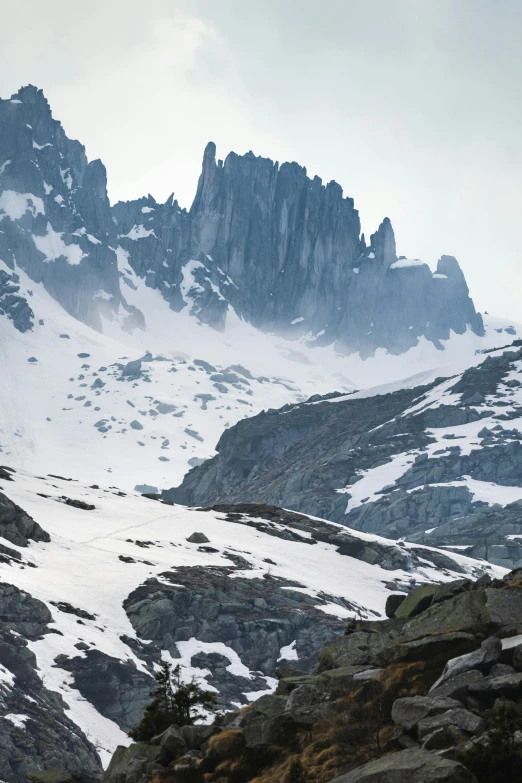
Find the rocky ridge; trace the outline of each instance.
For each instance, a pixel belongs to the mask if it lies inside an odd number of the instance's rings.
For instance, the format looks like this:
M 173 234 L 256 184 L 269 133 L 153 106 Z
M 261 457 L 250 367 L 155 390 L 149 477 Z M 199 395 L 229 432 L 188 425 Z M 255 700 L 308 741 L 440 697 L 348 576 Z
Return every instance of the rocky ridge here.
M 50 773 L 98 776 L 118 744 L 125 745 L 127 732 L 138 724 L 149 701 L 155 667 L 165 661 L 179 663 L 187 680 L 194 676 L 203 687 L 216 691 L 218 708 L 230 710 L 249 705 L 274 691 L 278 668 L 290 666 L 297 677 L 317 665 L 322 648 L 336 643 L 350 617 L 374 621 L 384 616 L 386 596 L 404 596 L 414 585 L 458 579 L 472 581 L 487 572 L 497 579 L 503 570 L 423 545 L 401 544 L 354 532 L 323 520 L 269 506 L 241 505 L 190 510 L 160 502 L 158 495 L 143 497 L 116 489 L 85 485 L 64 476 L 34 476 L 2 466 L 2 487 L 10 497 L 0 493 L 0 535 L 7 543 L 0 546 L 0 711 L 4 739 L 0 743 L 0 778 L 8 783 L 21 783 L 29 775 L 40 775 L 40 783 L 67 783 L 49 778 Z
M 81 143 L 68 139 L 60 123 L 54 119 L 42 91 L 30 85 L 0 103 L 0 257 L 4 266 L 0 280 L 0 308 L 20 330 L 31 329 L 30 303 L 16 295 L 16 268 L 20 268 L 36 283 L 40 283 L 73 316 L 101 331 L 104 319 L 116 320 L 129 330 L 145 327 L 142 311 L 126 302 L 134 285 L 128 267 L 150 288 L 157 290 L 175 312 L 186 308 L 199 322 L 221 329 L 232 312 L 256 327 L 290 339 L 306 339 L 316 346 L 335 343 L 339 351 L 371 356 L 378 347 L 400 355 L 424 338 L 442 349 L 451 332 L 484 334 L 481 316 L 476 312 L 463 275 L 455 258 L 443 254 L 434 273 L 421 261 L 397 256 L 392 225 L 386 217 L 367 245 L 354 204 L 334 181 L 324 185 L 319 177 L 309 178 L 306 169 L 295 163 L 278 163 L 252 154 L 229 154 L 224 162 L 216 160 L 215 144 L 207 144 L 196 196 L 188 212 L 171 197 L 161 205 L 152 196 L 111 206 L 107 196 L 105 168 L 100 160 L 88 161 Z
M 309 674 L 281 667 L 277 691 L 209 726 L 172 727 L 149 743 L 118 749 L 104 777 L 105 783 L 146 783 L 150 780 L 194 783 L 237 780 L 276 783 L 296 779 L 328 783 L 474 783 L 487 770 L 476 766 L 474 751 L 480 746 L 486 755 L 502 709 L 517 715 L 522 694 L 522 574 L 519 569 L 499 580 L 484 576 L 475 582 L 463 579 L 441 585 L 419 586 L 405 596 L 391 595 L 388 604 L 388 621 L 351 621 L 342 636 L 322 649 L 319 662 Z
M 218 455 L 189 472 L 180 487 L 163 492 L 165 498 L 190 505 L 243 502 L 269 503 L 342 523 L 359 530 L 388 537 L 447 547 L 509 567 L 522 564 L 522 551 L 519 539 L 522 534 L 522 350 L 517 340 L 509 349 L 490 353 L 482 363 L 453 378 L 437 380 L 428 385 L 390 391 L 387 387 L 348 395 L 332 395 L 262 413 L 225 431 L 217 446 Z
M 22 269 L 36 283 L 42 283 L 50 294 L 73 316 L 96 328 L 101 328 L 100 312 L 111 318 L 121 305 L 125 309 L 125 304 L 120 292 L 116 253 L 117 235 L 107 194 L 105 168 L 99 159 L 88 163 L 84 148 L 79 142 L 68 139 L 60 123 L 53 119 L 50 107 L 41 90 L 28 85 L 7 100 L 0 100 L 0 126 L 2 130 L 0 145 L 0 258 L 4 265 L 4 291 L 10 276 L 13 284 L 16 266 Z M 14 290 L 9 301 L 3 294 L 4 306 L 20 331 L 31 327 L 28 314 L 22 318 L 18 310 L 30 308 L 30 304 L 22 305 L 13 298 Z
M 101 761 L 95 748 L 82 731 L 67 715 L 68 706 L 59 694 L 45 687 L 32 647 L 33 643 L 51 633 L 52 614 L 46 604 L 3 580 L 0 584 L 0 714 L 1 729 L 0 750 L 0 774 L 7 783 L 26 783 L 29 772 L 40 769 L 64 769 L 91 777 L 99 777 L 102 771 Z M 27 547 L 30 541 L 49 542 L 50 538 L 27 514 L 0 493 L 0 530 L 3 538 L 19 546 Z M 0 545 L 0 561 L 9 568 L 34 567 L 34 563 L 24 558 L 19 551 Z

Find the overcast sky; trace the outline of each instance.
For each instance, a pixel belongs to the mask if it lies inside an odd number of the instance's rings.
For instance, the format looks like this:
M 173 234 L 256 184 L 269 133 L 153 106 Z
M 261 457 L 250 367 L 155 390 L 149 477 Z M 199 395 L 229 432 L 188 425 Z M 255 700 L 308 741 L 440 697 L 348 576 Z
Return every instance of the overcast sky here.
M 388 215 L 394 226 L 399 254 L 418 257 L 433 265 L 443 252 L 459 258 L 477 307 L 522 322 L 522 258 L 519 229 L 522 212 L 522 0 L 146 0 L 0 0 L 0 96 L 6 97 L 28 82 L 41 86 L 68 134 L 85 144 L 89 159 L 100 157 L 107 167 L 111 200 L 128 199 L 151 193 L 160 201 L 174 191 L 181 204 L 189 208 L 196 187 L 204 145 L 215 140 L 219 157 L 249 151 L 278 160 L 295 160 L 326 180 L 335 179 L 354 200 L 367 236 Z

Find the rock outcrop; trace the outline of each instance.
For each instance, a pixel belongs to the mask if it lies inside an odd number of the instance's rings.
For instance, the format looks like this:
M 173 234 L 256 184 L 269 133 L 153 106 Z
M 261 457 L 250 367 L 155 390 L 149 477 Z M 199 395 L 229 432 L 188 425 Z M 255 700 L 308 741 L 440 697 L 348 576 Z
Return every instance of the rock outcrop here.
M 408 596 L 403 616 L 385 621 L 351 623 L 343 635 L 322 650 L 319 662 L 308 674 L 287 668 L 279 670 L 279 686 L 274 694 L 263 696 L 249 706 L 226 715 L 207 727 L 197 727 L 197 741 L 189 742 L 190 727 L 172 727 L 148 744 L 118 749 L 104 779 L 105 783 L 147 783 L 151 780 L 216 783 L 230 779 L 271 783 L 306 779 L 325 783 L 475 783 L 479 780 L 513 779 L 484 776 L 488 769 L 504 774 L 511 763 L 522 765 L 522 752 L 516 728 L 522 726 L 522 607 L 521 570 L 508 574 L 503 580 L 459 580 L 434 590 L 426 606 L 424 587 L 415 588 Z M 497 755 L 498 725 L 503 725 L 512 760 Z M 482 748 L 482 762 L 477 761 L 476 748 Z M 510 715 L 508 722 L 500 723 L 503 715 Z
M 186 307 L 199 321 L 221 329 L 231 308 L 251 324 L 290 339 L 307 337 L 314 346 L 335 343 L 340 351 L 370 356 L 379 346 L 398 355 L 425 338 L 440 348 L 451 332 L 483 334 L 482 318 L 476 311 L 456 259 L 442 255 L 435 273 L 418 259 L 397 258 L 392 224 L 386 217 L 367 246 L 353 202 L 334 181 L 324 185 L 319 177 L 309 178 L 305 169 L 294 162 L 281 164 L 252 154 L 229 154 L 224 162 L 216 160 L 215 144 L 206 145 L 196 196 L 188 212 L 171 197 L 161 205 L 150 196 L 111 207 L 107 198 L 105 169 L 100 160 L 88 161 L 81 143 L 68 139 L 40 90 L 28 85 L 0 104 L 0 257 L 8 268 L 0 279 L 0 308 L 21 331 L 32 328 L 31 309 L 26 299 L 17 295 L 15 266 L 44 287 L 71 315 L 100 330 L 104 318 L 118 317 L 128 329 L 143 326 L 143 314 L 126 303 L 125 294 L 136 287 L 133 274 L 160 293 L 176 312 Z
M 120 240 L 130 264 L 151 288 L 158 288 L 176 310 L 186 306 L 202 321 L 221 329 L 229 306 L 253 325 L 291 339 L 307 335 L 316 346 L 335 342 L 339 351 L 360 351 L 366 357 L 382 346 L 394 354 L 407 351 L 422 335 L 442 348 L 441 340 L 448 339 L 451 330 L 461 334 L 469 328 L 479 334 L 483 332 L 482 318 L 476 313 L 462 273 L 455 258 L 443 255 L 434 274 L 421 261 L 397 258 L 393 228 L 386 217 L 367 247 L 353 199 L 344 197 L 341 187 L 333 181 L 324 186 L 320 177 L 308 178 L 306 169 L 293 162 L 280 165 L 250 152 L 241 156 L 231 152 L 224 161 L 217 161 L 215 144 L 207 144 L 196 196 L 189 213 L 182 211 L 172 197 L 163 205 L 150 198 L 115 205 L 114 213 L 121 229 Z
M 243 502 L 268 503 L 325 518 L 365 532 L 437 546 L 445 546 L 500 565 L 515 567 L 522 563 L 522 429 L 519 424 L 522 413 L 522 350 L 517 340 L 509 350 L 496 352 L 460 376 L 409 389 L 312 398 L 306 402 L 263 412 L 224 431 L 217 445 L 217 456 L 192 469 L 179 487 L 164 492 L 165 499 L 190 505 L 208 505 Z
M 83 775 L 78 781 L 100 776 L 102 769 L 98 753 L 83 733 L 67 715 L 67 706 L 58 694 L 44 687 L 37 667 L 35 655 L 28 645 L 50 631 L 47 626 L 53 619 L 46 605 L 12 585 L 0 583 L 0 711 L 1 734 L 0 741 L 0 777 L 7 783 L 26 783 L 31 774 L 41 771 L 63 769 Z
M 99 159 L 88 163 L 84 148 L 78 141 L 70 140 L 57 120 L 53 119 L 50 107 L 41 90 L 30 85 L 21 89 L 9 99 L 0 101 L 0 258 L 12 272 L 8 272 L 12 286 L 16 284 L 15 268 L 22 269 L 34 283 L 42 283 L 49 293 L 73 316 L 96 328 L 101 328 L 101 314 L 110 317 L 124 303 L 121 297 L 116 253 L 117 233 L 107 195 L 105 168 Z M 31 326 L 30 305 L 15 301 L 16 291 L 5 290 L 9 280 L 0 278 L 0 307 L 7 310 L 16 327 L 23 331 Z
M 50 538 L 49 534 L 41 528 L 39 524 L 26 513 L 23 509 L 18 506 L 5 495 L 0 492 L 0 536 L 16 546 L 27 547 L 30 540 L 38 542 L 49 542 Z

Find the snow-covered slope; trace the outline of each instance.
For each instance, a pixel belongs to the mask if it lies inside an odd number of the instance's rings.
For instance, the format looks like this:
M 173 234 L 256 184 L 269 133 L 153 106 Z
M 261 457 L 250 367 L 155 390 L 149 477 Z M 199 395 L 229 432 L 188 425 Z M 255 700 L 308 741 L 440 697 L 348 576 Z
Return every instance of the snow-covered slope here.
M 156 290 L 147 287 L 125 264 L 120 268 L 127 299 L 144 313 L 146 328 L 127 333 L 117 321 L 103 320 L 103 334 L 69 316 L 41 285 L 33 282 L 19 269 L 20 292 L 30 303 L 36 317 L 34 329 L 21 333 L 8 319 L 0 317 L 0 359 L 3 377 L 0 386 L 0 451 L 6 460 L 35 471 L 70 472 L 91 483 L 112 480 L 126 489 L 141 485 L 164 487 L 179 483 L 195 462 L 212 456 L 222 430 L 259 411 L 306 399 L 317 393 L 341 392 L 399 379 L 422 371 L 433 377 L 451 370 L 459 370 L 482 359 L 475 351 L 511 339 L 497 322 L 488 327 L 485 337 L 480 338 L 470 331 L 452 337 L 442 352 L 425 340 L 405 354 L 394 357 L 382 350 L 364 361 L 357 354 L 342 356 L 331 346 L 312 348 L 303 342 L 292 342 L 261 332 L 229 312 L 224 331 L 219 332 L 191 317 L 187 310 L 175 313 Z M 126 364 L 148 355 L 151 360 L 142 362 L 140 372 L 124 374 Z
M 482 363 L 444 379 L 429 371 L 403 381 L 301 404 L 240 423 L 222 435 L 217 456 L 189 473 L 181 486 L 166 493 L 167 498 L 190 505 L 212 502 L 266 502 L 317 515 L 369 532 L 464 550 L 470 555 L 510 567 L 522 566 L 522 340 L 516 340 L 511 347 L 479 355 Z
M 182 663 L 185 677 L 195 675 L 219 691 L 225 704 L 248 702 L 273 687 L 276 661 L 307 664 L 325 641 L 341 633 L 346 617 L 382 617 L 389 590 L 408 588 L 412 583 L 479 575 L 485 571 L 500 576 L 504 570 L 454 554 L 448 556 L 432 548 L 392 543 L 376 536 L 349 531 L 337 525 L 275 510 L 238 508 L 205 511 L 172 506 L 112 488 L 93 488 L 75 480 L 17 472 L 4 471 L 3 492 L 36 520 L 51 536 L 50 542 L 34 542 L 14 556 L 11 539 L 0 538 L 0 544 L 9 546 L 11 554 L 0 561 L 0 582 L 12 584 L 45 604 L 53 615 L 42 635 L 29 641 L 44 686 L 64 697 L 68 717 L 81 728 L 107 761 L 116 745 L 128 742 L 125 732 L 136 721 L 149 697 L 151 668 L 162 659 Z M 205 534 L 207 546 L 187 541 L 195 532 Z M 1 688 L 10 688 L 7 674 Z M 83 503 L 95 508 L 74 507 Z
M 486 319 L 485 333 L 456 260 L 444 255 L 434 273 L 423 263 L 397 258 L 391 222 L 386 218 L 367 248 L 352 199 L 344 197 L 338 184 L 307 179 L 306 170 L 294 163 L 278 165 L 267 159 L 231 153 L 222 166 L 211 143 L 205 153 L 197 196 L 189 212 L 170 199 L 162 206 L 150 197 L 111 206 L 107 194 L 105 168 L 99 160 L 89 162 L 83 145 L 68 138 L 41 91 L 30 85 L 0 104 L 0 358 L 3 374 L 0 390 L 0 449 L 6 457 L 31 470 L 71 471 L 89 481 L 103 482 L 110 476 L 121 486 L 173 486 L 198 461 L 212 456 L 222 431 L 247 416 L 319 395 L 397 381 L 422 372 L 425 378 L 460 371 L 478 361 L 476 352 L 510 340 L 518 327 Z

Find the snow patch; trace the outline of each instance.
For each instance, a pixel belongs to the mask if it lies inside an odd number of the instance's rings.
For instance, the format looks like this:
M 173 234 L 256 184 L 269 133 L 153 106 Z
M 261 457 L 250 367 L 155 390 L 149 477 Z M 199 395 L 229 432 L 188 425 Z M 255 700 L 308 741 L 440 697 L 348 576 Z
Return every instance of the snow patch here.
M 152 229 L 147 229 L 142 225 L 134 225 L 128 233 L 120 236 L 120 238 L 128 238 L 132 240 L 137 240 L 151 236 L 157 237 Z
M 294 640 L 291 644 L 281 647 L 279 656 L 278 661 L 285 660 L 298 660 L 298 656 L 296 648 L 297 640 Z
M 46 262 L 54 261 L 64 257 L 69 265 L 78 265 L 86 255 L 77 244 L 66 244 L 63 240 L 63 233 L 55 232 L 50 223 L 47 223 L 47 233 L 43 236 L 32 235 L 32 239 L 38 250 L 44 254 Z
M 20 193 L 10 190 L 5 190 L 0 195 L 0 221 L 7 217 L 11 220 L 19 220 L 27 211 L 31 212 L 33 217 L 45 214 L 44 204 L 42 199 L 30 193 Z
M 390 265 L 390 269 L 394 269 L 414 267 L 419 266 L 427 266 L 424 262 L 419 259 L 413 258 L 409 259 L 405 257 L 404 259 L 400 259 L 394 262 Z
M 25 729 L 25 723 L 29 718 L 30 716 L 22 714 L 11 713 L 0 716 L 2 719 L 7 720 L 14 724 L 18 728 Z

